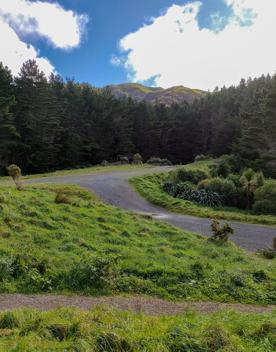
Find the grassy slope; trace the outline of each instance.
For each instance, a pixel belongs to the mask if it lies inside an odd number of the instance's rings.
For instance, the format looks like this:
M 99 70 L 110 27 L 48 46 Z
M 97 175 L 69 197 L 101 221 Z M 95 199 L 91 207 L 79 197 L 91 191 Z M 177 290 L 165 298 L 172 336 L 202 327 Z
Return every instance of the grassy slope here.
M 175 351 L 204 352 L 218 351 L 225 352 L 274 352 L 276 345 L 275 335 L 276 323 L 276 314 L 243 314 L 227 311 L 209 315 L 199 315 L 190 313 L 176 317 L 150 317 L 129 312 L 122 312 L 102 307 L 86 312 L 74 309 L 61 309 L 50 312 L 41 312 L 28 310 L 2 314 L 0 318 L 0 351 L 28 351 L 38 351 L 56 351 L 101 352 L 144 351 L 151 352 L 171 352 Z
M 200 300 L 211 300 L 225 302 L 237 302 L 269 304 L 275 303 L 275 286 L 276 278 L 275 261 L 268 261 L 247 254 L 231 244 L 220 246 L 198 236 L 144 217 L 128 213 L 100 202 L 88 192 L 73 186 L 37 186 L 19 192 L 9 187 L 0 187 L 0 292 L 78 292 L 90 294 L 99 294 L 117 292 L 140 293 L 175 299 Z M 116 263 L 111 262 L 109 269 L 98 272 L 88 259 L 96 255 L 107 260 L 116 256 Z M 57 189 L 61 190 L 69 199 L 71 204 L 56 204 L 54 200 Z M 100 276 L 99 283 L 95 285 L 94 275 Z
M 149 175 L 132 178 L 130 181 L 135 187 L 140 194 L 152 203 L 165 208 L 173 212 L 196 216 L 209 218 L 213 218 L 260 224 L 271 225 L 276 225 L 276 216 L 264 215 L 254 215 L 247 211 L 229 207 L 224 207 L 220 209 L 211 208 L 211 207 L 202 206 L 192 202 L 175 198 L 163 191 L 161 186 L 168 176 L 168 173 Z M 199 163 L 190 164 L 185 167 L 189 168 L 201 168 L 207 170 L 209 162 L 197 162 Z

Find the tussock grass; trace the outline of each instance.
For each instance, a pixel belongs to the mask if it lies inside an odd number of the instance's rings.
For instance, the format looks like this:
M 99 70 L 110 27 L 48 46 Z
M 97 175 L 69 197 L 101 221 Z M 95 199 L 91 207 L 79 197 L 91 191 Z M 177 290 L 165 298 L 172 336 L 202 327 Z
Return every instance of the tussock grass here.
M 73 351 L 84 352 L 88 351 L 95 352 L 140 352 L 178 352 L 182 351 L 197 352 L 227 352 L 231 351 L 242 352 L 275 352 L 276 344 L 275 336 L 276 330 L 276 313 L 266 314 L 243 314 L 230 311 L 226 311 L 209 315 L 199 315 L 192 312 L 175 317 L 151 317 L 130 312 L 125 312 L 103 307 L 99 307 L 91 311 L 83 311 L 76 309 L 60 309 L 48 312 L 40 312 L 32 310 L 24 310 L 5 313 L 1 313 L 0 320 L 8 322 L 0 330 L 0 351 Z
M 12 188 L 0 186 L 0 292 L 38 293 L 43 292 L 66 293 L 78 293 L 94 295 L 121 293 L 131 293 L 144 294 L 176 300 L 199 300 L 227 302 L 238 302 L 262 304 L 272 304 L 276 302 L 276 279 L 275 260 L 269 261 L 245 252 L 231 243 L 220 245 L 209 241 L 205 238 L 141 216 L 129 213 L 101 202 L 93 195 L 84 189 L 73 186 L 60 186 L 38 185 L 29 187 L 19 192 Z M 55 202 L 57 194 L 62 194 L 68 202 Z

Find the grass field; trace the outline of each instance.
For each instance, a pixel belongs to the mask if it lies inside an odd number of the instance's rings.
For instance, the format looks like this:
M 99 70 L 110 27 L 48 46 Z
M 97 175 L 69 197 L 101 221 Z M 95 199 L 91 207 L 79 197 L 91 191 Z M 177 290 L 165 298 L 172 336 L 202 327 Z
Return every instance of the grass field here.
M 249 211 L 232 207 L 213 208 L 205 206 L 199 205 L 193 202 L 173 197 L 164 191 L 162 189 L 162 185 L 168 177 L 168 173 L 163 173 L 159 174 L 155 174 L 135 177 L 129 180 L 130 182 L 142 196 L 152 203 L 177 213 L 203 217 L 237 221 L 276 226 L 276 216 L 268 215 L 254 215 Z M 210 162 L 206 161 L 187 165 L 186 168 L 199 168 L 204 170 L 208 170 L 208 166 Z
M 14 292 L 37 293 L 41 292 L 78 293 L 95 295 L 119 293 L 139 293 L 171 299 L 253 303 L 260 304 L 271 304 L 276 302 L 276 262 L 246 253 L 232 244 L 220 245 L 194 234 L 180 230 L 164 223 L 154 221 L 148 217 L 136 215 L 102 203 L 87 191 L 74 186 L 47 186 L 39 185 L 20 191 L 7 187 L 0 187 L 0 292 Z
M 151 317 L 140 314 L 119 311 L 103 307 L 99 307 L 92 311 L 83 311 L 75 309 L 61 309 L 49 312 L 41 312 L 29 310 L 2 313 L 0 317 L 0 350 L 21 352 L 30 351 L 47 351 L 108 352 L 183 352 L 274 352 L 276 347 L 276 314 L 244 314 L 227 311 L 209 315 L 200 315 L 192 312 L 175 317 Z

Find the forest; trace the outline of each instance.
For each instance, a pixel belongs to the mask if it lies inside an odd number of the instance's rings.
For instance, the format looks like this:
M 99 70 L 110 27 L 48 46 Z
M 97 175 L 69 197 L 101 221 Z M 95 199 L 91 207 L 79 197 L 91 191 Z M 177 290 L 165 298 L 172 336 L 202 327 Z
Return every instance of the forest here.
M 52 74 L 48 79 L 39 69 L 36 61 L 27 61 L 22 67 L 18 76 L 14 78 L 8 68 L 0 63 L 0 173 L 5 174 L 7 165 L 13 163 L 19 165 L 25 173 L 34 173 L 93 165 L 103 161 L 114 162 L 121 156 L 131 157 L 134 153 L 140 153 L 145 161 L 152 156 L 170 159 L 173 163 L 183 164 L 193 161 L 197 155 L 209 155 L 213 157 L 230 154 L 234 165 L 238 169 L 250 167 L 257 171 L 262 170 L 267 177 L 276 177 L 276 76 L 263 76 L 259 78 L 242 80 L 237 87 L 217 89 L 192 103 L 174 104 L 170 106 L 138 102 L 128 99 L 117 100 L 108 89 L 99 89 L 85 83 L 77 83 L 72 79 L 63 80 L 60 76 Z

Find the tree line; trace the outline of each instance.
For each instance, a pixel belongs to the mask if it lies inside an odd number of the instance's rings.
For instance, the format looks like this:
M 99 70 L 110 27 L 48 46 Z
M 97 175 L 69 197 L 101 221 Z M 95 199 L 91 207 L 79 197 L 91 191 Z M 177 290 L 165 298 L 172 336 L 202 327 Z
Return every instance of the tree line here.
M 104 160 L 115 161 L 121 156 L 130 156 L 139 152 L 145 160 L 153 156 L 170 159 L 173 163 L 190 163 L 199 154 L 218 156 L 225 154 L 232 154 L 237 167 L 250 167 L 263 170 L 268 176 L 276 176 L 276 76 L 265 76 L 255 79 L 242 80 L 237 87 L 217 89 L 192 103 L 174 104 L 170 106 L 149 104 L 145 102 L 136 102 L 130 99 L 117 100 L 108 89 L 98 89 L 86 83 L 80 84 L 71 79 L 64 80 L 58 75 L 53 74 L 48 78 L 39 69 L 36 61 L 26 61 L 17 77 L 13 77 L 8 68 L 0 64 L 0 170 L 4 174 L 6 166 L 12 163 L 18 164 L 25 172 L 43 172 L 59 169 L 81 167 L 100 163 Z

